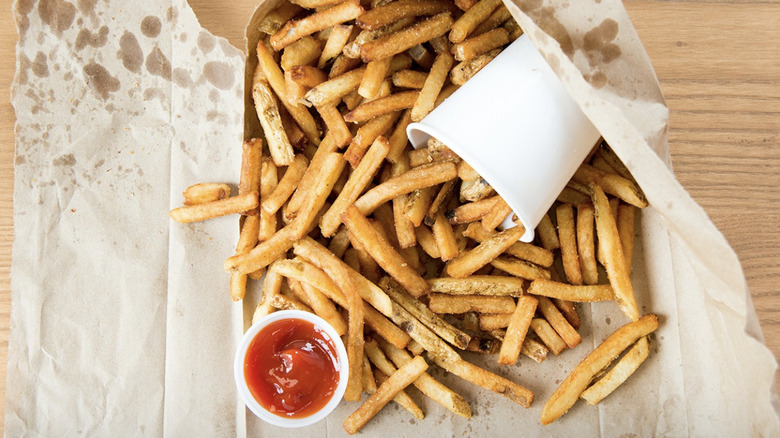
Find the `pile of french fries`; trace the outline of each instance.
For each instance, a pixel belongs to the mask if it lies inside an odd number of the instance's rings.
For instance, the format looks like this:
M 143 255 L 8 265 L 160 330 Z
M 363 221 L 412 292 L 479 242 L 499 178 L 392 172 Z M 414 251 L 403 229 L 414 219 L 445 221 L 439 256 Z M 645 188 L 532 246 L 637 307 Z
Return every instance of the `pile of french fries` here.
M 581 397 L 595 405 L 629 377 L 649 354 L 647 335 L 658 327 L 656 315 L 640 316 L 630 279 L 635 209 L 648 204 L 629 172 L 605 143 L 597 145 L 536 229 L 536 244 L 519 242 L 524 226 L 496 230 L 513 211 L 482 177 L 441 142 L 430 138 L 427 147 L 412 151 L 405 132 L 408 124 L 424 117 L 522 33 L 501 0 L 373 0 L 296 0 L 283 3 L 263 20 L 259 27 L 267 36 L 258 43 L 252 95 L 266 141 L 255 138 L 244 141 L 239 195 L 231 196 L 226 184 L 197 184 L 184 191 L 185 206 L 170 211 L 172 219 L 184 223 L 240 212 L 241 230 L 235 254 L 226 260 L 232 300 L 242 300 L 249 281 L 262 281 L 262 298 L 253 314 L 254 321 L 278 309 L 299 309 L 317 313 L 345 337 L 350 365 L 345 400 L 360 401 L 363 391 L 371 396 L 343 422 L 345 430 L 353 435 L 392 399 L 419 419 L 424 414 L 404 390 L 409 384 L 457 415 L 471 417 L 468 401 L 427 374 L 427 360 L 464 379 L 528 407 L 535 396 L 531 390 L 462 359 L 463 350 L 496 355 L 498 364 L 514 365 L 521 354 L 539 363 L 581 343 L 576 302 L 615 301 L 631 322 L 615 332 L 578 365 L 543 407 L 542 424 L 556 420 Z

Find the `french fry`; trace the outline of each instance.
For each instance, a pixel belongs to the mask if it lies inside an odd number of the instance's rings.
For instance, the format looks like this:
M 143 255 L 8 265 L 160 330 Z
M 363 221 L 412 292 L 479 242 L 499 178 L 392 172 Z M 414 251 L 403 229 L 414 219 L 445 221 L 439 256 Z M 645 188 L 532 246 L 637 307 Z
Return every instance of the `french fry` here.
M 377 387 L 377 382 L 374 376 L 374 371 L 371 366 L 370 362 L 367 356 L 364 355 L 363 359 L 362 376 L 362 382 L 363 392 L 370 395 L 376 391 Z
M 512 244 L 504 253 L 543 267 L 550 267 L 553 263 L 554 257 L 552 252 L 543 248 L 527 243 L 518 241 Z M 485 232 L 483 227 L 476 223 L 471 223 L 463 233 L 467 237 L 480 243 L 491 237 L 495 233 L 489 233 Z
M 552 302 L 549 298 L 541 296 L 538 299 L 538 308 L 547 321 L 561 337 L 569 348 L 574 348 L 582 341 L 581 337 Z
M 463 61 L 455 65 L 450 72 L 450 81 L 457 86 L 463 85 L 500 53 L 501 49 L 496 49 L 478 56 L 468 61 Z
M 406 109 L 402 114 L 389 138 L 391 147 L 388 153 L 387 160 L 392 163 L 397 163 L 401 158 L 409 141 L 406 132 L 406 128 L 411 122 L 411 109 Z
M 380 86 L 384 80 L 388 73 L 390 65 L 391 57 L 386 58 L 370 62 L 366 65 L 366 69 L 358 89 L 358 94 L 365 98 L 375 98 L 379 91 Z
M 453 295 L 476 295 L 507 296 L 518 297 L 523 295 L 524 287 L 524 280 L 513 277 L 491 275 L 473 275 L 463 278 L 436 278 L 427 280 L 431 287 L 431 292 Z
M 231 299 L 235 302 L 242 300 L 245 296 L 247 279 L 247 275 L 232 273 L 230 277 L 230 282 L 229 284 Z
M 502 4 L 497 7 L 486 20 L 481 23 L 472 33 L 473 36 L 478 36 L 496 28 L 506 21 L 509 20 L 513 20 L 511 14 L 508 10 L 505 5 Z
M 450 276 L 457 278 L 462 278 L 468 276 L 489 263 L 495 259 L 513 244 L 525 233 L 524 227 L 519 225 L 496 234 L 485 240 L 473 249 L 465 252 L 447 264 L 446 271 Z
M 614 216 L 611 211 L 606 197 L 600 186 L 591 184 L 595 213 L 597 233 L 600 246 L 603 246 L 603 254 L 606 264 L 607 275 L 614 291 L 616 300 L 622 312 L 634 322 L 639 318 L 639 313 L 630 279 L 630 275 L 623 252 Z
M 294 66 L 299 66 L 310 65 L 320 58 L 322 47 L 321 42 L 310 36 L 306 36 L 289 45 L 283 50 L 280 61 L 280 65 L 283 71 L 288 72 Z
M 392 76 L 392 81 L 394 86 L 401 88 L 422 89 L 426 79 L 427 73 L 423 72 L 406 69 L 394 73 Z
M 514 41 L 524 34 L 523 30 L 514 19 L 505 21 L 502 25 L 509 33 L 509 40 Z
M 289 0 L 293 3 L 303 7 L 307 9 L 316 9 L 334 5 L 342 2 L 344 0 Z
M 239 195 L 256 191 L 260 192 L 261 167 L 262 157 L 262 148 L 263 144 L 262 139 L 254 138 L 244 140 L 242 147 L 242 155 L 241 170 L 238 191 Z M 258 214 L 254 211 L 249 214 Z
M 592 204 L 581 204 L 577 206 L 577 223 L 576 221 L 577 244 L 582 272 L 583 282 L 586 284 L 593 285 L 598 283 L 598 273 L 595 252 L 594 225 L 594 210 Z
M 288 2 L 282 2 L 279 7 L 270 12 L 261 22 L 258 27 L 260 32 L 270 35 L 274 33 L 283 25 L 299 13 L 303 9 L 299 6 Z
M 558 234 L 561 246 L 561 254 L 566 278 L 569 283 L 577 285 L 583 284 L 582 273 L 578 253 L 574 218 L 571 204 L 560 204 L 556 210 L 556 216 L 558 224 Z
M 323 293 L 307 283 L 300 282 L 292 279 L 287 279 L 292 291 L 296 298 L 297 298 L 311 308 L 313 312 L 329 323 L 340 336 L 347 334 L 347 325 L 342 317 L 333 304 Z
M 358 166 L 369 147 L 378 137 L 383 136 L 391 129 L 393 125 L 400 115 L 398 112 L 393 112 L 372 119 L 361 127 L 358 130 L 345 153 L 345 157 L 354 169 Z
M 564 300 L 557 298 L 552 298 L 553 302 L 565 317 L 570 324 L 577 330 L 579 329 L 580 325 L 580 318 L 575 306 L 572 301 Z
M 181 223 L 191 223 L 210 219 L 231 214 L 243 213 L 251 210 L 259 206 L 258 199 L 259 194 L 256 190 L 245 194 L 210 202 L 176 208 L 169 212 L 169 216 L 175 221 Z
M 360 55 L 364 62 L 368 62 L 388 57 L 405 51 L 414 46 L 425 42 L 437 36 L 444 34 L 449 28 L 453 21 L 451 13 L 447 12 L 443 12 L 413 25 L 407 28 L 386 36 L 362 44 L 360 48 Z
M 506 219 L 506 217 L 512 213 L 512 209 L 500 196 L 499 198 L 492 208 L 486 215 L 482 217 L 481 222 L 483 229 L 488 232 L 492 232 L 497 227 Z
M 477 0 L 455 0 L 455 3 L 457 7 L 464 11 L 466 11 L 472 7 L 477 3 Z
M 290 164 L 294 157 L 294 152 L 284 129 L 276 102 L 268 85 L 262 82 L 258 82 L 253 85 L 252 91 L 257 113 L 267 140 L 270 153 L 276 164 L 280 166 Z
M 316 179 L 320 173 L 325 159 L 337 149 L 336 144 L 331 136 L 326 136 L 316 151 L 315 155 L 311 159 L 309 165 L 306 169 L 295 191 L 290 198 L 286 205 L 282 210 L 284 218 L 289 221 L 294 219 L 306 199 L 306 197 L 317 183 Z
M 607 144 L 602 142 L 601 146 L 597 150 L 596 154 L 609 164 L 617 173 L 625 178 L 635 182 L 630 172 L 620 159 L 614 152 Z
M 285 94 L 289 104 L 296 107 L 300 106 L 300 102 L 303 98 L 306 92 L 309 88 L 302 85 L 293 80 L 291 71 L 284 71 L 285 87 Z
M 509 324 L 514 313 L 506 313 L 486 314 L 484 313 L 479 315 L 479 321 L 480 329 L 484 331 L 489 331 L 506 328 Z
M 272 305 L 273 297 L 280 293 L 283 277 L 275 273 L 268 272 L 265 276 L 262 287 L 262 295 L 254 312 L 252 318 L 252 323 L 255 323 L 265 316 L 275 311 Z
M 352 134 L 346 124 L 339 110 L 334 106 L 321 106 L 316 108 L 328 128 L 328 135 L 331 135 L 338 148 L 342 148 L 348 144 L 353 138 Z
M 460 189 L 460 199 L 462 202 L 469 201 L 478 201 L 495 195 L 495 192 L 488 182 L 480 177 L 473 180 L 466 181 L 462 181 Z
M 322 235 L 326 237 L 332 236 L 341 223 L 341 215 L 348 207 L 354 203 L 370 182 L 382 163 L 390 146 L 385 137 L 378 137 L 366 154 L 364 158 L 349 177 L 346 184 L 336 199 L 331 207 L 322 218 L 320 225 Z
M 443 162 L 417 167 L 397 177 L 392 178 L 368 191 L 364 194 L 356 201 L 355 205 L 362 214 L 370 214 L 380 205 L 396 197 L 410 193 L 415 190 L 430 187 L 447 181 L 455 177 L 457 173 L 455 165 L 450 162 Z
M 470 38 L 452 46 L 452 53 L 455 59 L 459 61 L 468 61 L 476 57 L 509 43 L 509 34 L 507 30 L 503 28 L 497 28 L 477 36 Z
M 580 398 L 584 400 L 590 405 L 594 405 L 598 403 L 615 390 L 633 374 L 649 355 L 649 342 L 646 336 L 638 339 L 630 349 L 606 374 L 580 394 Z
M 373 41 L 395 33 L 411 24 L 415 21 L 414 17 L 405 17 L 393 23 L 375 30 L 364 30 L 358 34 L 356 38 L 345 46 L 342 53 L 349 58 L 361 59 L 361 46 L 371 41 Z
M 281 294 L 272 297 L 272 301 L 271 303 L 274 308 L 281 310 L 297 310 L 306 312 L 313 313 L 312 309 L 302 302 L 295 297 Z
M 533 264 L 526 261 L 507 256 L 500 256 L 491 261 L 490 264 L 494 267 L 514 276 L 529 280 L 544 279 L 550 279 L 550 271 Z
M 610 364 L 620 353 L 639 339 L 656 330 L 658 326 L 658 317 L 653 314 L 646 314 L 636 321 L 627 324 L 617 330 L 609 336 L 587 356 L 582 360 L 561 384 L 547 401 L 542 409 L 541 420 L 543 425 L 549 424 L 557 419 L 571 408 L 590 383 L 595 375 Z
M 433 378 L 427 373 L 423 373 L 413 383 L 421 392 L 447 409 L 456 414 L 465 418 L 471 418 L 471 410 L 464 398 Z M 396 367 L 401 367 L 412 360 L 413 356 L 404 350 L 396 347 L 382 339 L 377 339 L 377 343 L 388 358 L 393 362 Z
M 479 313 L 512 313 L 515 309 L 515 305 L 514 301 L 511 297 L 503 296 L 463 295 L 454 295 L 431 293 L 429 296 L 429 308 L 433 311 L 437 313 L 460 314 L 473 311 Z
M 419 356 L 400 368 L 387 379 L 368 400 L 355 411 L 344 421 L 343 426 L 346 432 L 351 435 L 354 434 L 372 418 L 400 391 L 417 379 L 421 374 L 427 370 L 428 366 L 424 359 Z
M 408 294 L 397 282 L 388 277 L 384 277 L 379 284 L 392 300 L 399 304 L 418 320 L 443 339 L 453 345 L 461 349 L 465 349 L 470 339 L 469 335 L 459 330 L 442 319 L 422 303 Z
M 630 274 L 632 265 L 634 244 L 634 236 L 635 206 L 622 204 L 618 207 L 617 224 L 618 232 L 625 259 L 625 264 Z
M 589 202 L 590 200 L 588 195 L 573 188 L 573 184 L 572 186 L 563 187 L 563 189 L 556 199 L 558 202 L 571 204 L 576 205 Z
M 541 243 L 544 248 L 550 251 L 560 248 L 560 243 L 556 229 L 551 220 L 549 214 L 545 214 L 537 227 L 537 232 Z
M 446 362 L 434 357 L 434 361 L 448 371 L 474 384 L 504 396 L 524 407 L 528 408 L 533 400 L 535 394 L 526 388 L 516 383 L 492 373 L 463 360 L 452 362 Z
M 483 217 L 490 211 L 498 200 L 497 196 L 488 198 L 473 202 L 466 203 L 446 212 L 445 215 L 452 224 L 464 224 L 480 220 Z
M 308 165 L 308 160 L 301 154 L 295 156 L 294 160 L 287 168 L 283 176 L 271 193 L 267 195 L 261 193 L 261 209 L 268 214 L 275 214 L 287 200 L 294 191 L 297 185 L 300 181 Z
M 583 164 L 578 169 L 572 179 L 577 182 L 586 185 L 598 184 L 604 192 L 610 194 L 619 198 L 625 202 L 640 208 L 645 208 L 648 204 L 646 199 L 640 188 L 632 181 L 619 175 L 605 173 L 587 164 Z
M 354 205 L 345 211 L 341 217 L 343 223 L 354 237 L 388 274 L 398 281 L 409 293 L 416 297 L 426 294 L 430 288 L 427 282 L 420 277 L 418 273 L 411 268 L 401 256 L 376 230 Z
M 300 239 L 310 232 L 310 227 L 315 224 L 317 216 L 325 204 L 327 199 L 343 170 L 346 165 L 342 155 L 337 153 L 331 153 L 322 161 L 322 167 L 317 177 L 317 183 L 307 196 L 306 200 L 301 207 L 292 225 L 297 226 L 296 231 L 295 238 Z
M 424 221 L 426 225 L 433 226 L 439 215 L 441 215 L 445 221 L 449 222 L 444 215 L 444 206 L 449 202 L 452 197 L 455 185 L 455 180 L 450 180 L 443 184 L 437 193 L 430 206 L 425 216 Z
M 337 57 L 342 51 L 344 47 L 348 42 L 351 35 L 352 35 L 354 26 L 340 24 L 342 25 L 336 25 L 330 28 L 331 29 L 330 34 L 320 55 L 317 65 L 318 68 L 322 69 Z
M 438 55 L 435 60 L 420 92 L 412 108 L 412 121 L 418 122 L 433 110 L 435 101 L 441 90 L 452 66 L 454 61 L 450 54 L 445 52 Z
M 288 225 L 280 230 L 267 240 L 260 243 L 249 252 L 238 254 L 227 259 L 224 265 L 225 270 L 232 273 L 248 274 L 259 270 L 267 266 L 277 259 L 283 257 L 287 250 L 291 248 L 294 242 L 294 234 L 296 230 L 294 226 Z
M 187 187 L 183 193 L 184 201 L 185 206 L 201 204 L 221 200 L 230 197 L 230 188 L 227 184 L 221 183 L 200 183 Z
M 545 319 L 535 318 L 531 322 L 531 328 L 553 354 L 557 356 L 568 347 L 565 342 Z
M 340 24 L 356 18 L 365 12 L 358 0 L 347 0 L 336 5 L 315 13 L 299 20 L 291 20 L 286 23 L 271 36 L 270 41 L 271 47 L 277 51 L 282 49 L 300 39 L 331 26 Z
M 404 91 L 364 103 L 348 113 L 344 116 L 345 121 L 355 123 L 365 121 L 389 113 L 412 107 L 419 94 L 418 91 L 413 90 L 411 91 Z
M 259 176 L 260 176 L 259 186 L 261 200 L 269 196 L 274 191 L 278 184 L 277 173 L 277 169 L 273 162 L 265 157 L 260 168 Z M 258 224 L 257 235 L 258 241 L 264 241 L 270 238 L 277 230 L 277 218 L 275 213 L 269 213 L 261 208 L 259 213 L 260 219 Z
M 421 189 L 415 190 L 411 193 L 407 195 L 407 205 L 404 214 L 417 228 L 422 224 L 427 213 L 430 209 L 432 202 L 438 191 L 436 187 L 432 186 Z
M 456 235 L 451 225 L 444 216 L 443 212 L 439 212 L 433 225 L 432 228 L 433 235 L 442 261 L 449 261 L 455 259 L 459 256 L 459 250 Z
M 251 250 L 258 242 L 258 233 L 260 225 L 260 215 L 250 215 L 245 217 L 243 222 L 241 225 L 241 229 L 238 242 L 236 248 L 236 253 L 242 253 Z
M 394 401 L 418 419 L 424 419 L 424 414 L 417 404 L 414 401 L 406 392 L 405 390 L 400 390 L 393 398 Z M 374 369 L 373 373 L 376 380 L 376 384 L 381 385 L 387 380 L 387 375 L 378 369 Z
M 416 64 L 426 70 L 430 70 L 433 63 L 435 57 L 433 53 L 429 50 L 422 44 L 418 44 L 406 50 L 407 52 Z
M 362 67 L 348 71 L 332 78 L 314 87 L 306 93 L 305 100 L 316 107 L 330 106 L 338 104 L 339 100 L 355 89 L 359 86 L 366 69 L 366 67 Z
M 536 309 L 538 302 L 536 298 L 526 295 L 519 298 L 516 307 L 508 324 L 506 334 L 504 338 L 499 352 L 498 363 L 505 365 L 512 365 L 517 361 Z
M 449 40 L 453 43 L 460 43 L 464 41 L 470 33 L 471 33 L 483 22 L 487 19 L 498 6 L 502 4 L 500 0 L 480 0 L 466 11 L 460 18 L 452 24 L 449 35 Z
M 444 86 L 435 101 L 434 105 L 434 109 L 439 106 L 442 102 L 452 95 L 460 86 L 453 84 L 449 84 Z
M 449 11 L 455 12 L 450 2 L 439 0 L 398 0 L 372 9 L 359 17 L 356 22 L 361 28 L 372 30 L 377 29 L 392 23 L 402 18 L 408 17 L 427 16 L 434 15 L 442 12 Z
M 536 279 L 530 285 L 527 292 L 536 295 L 576 302 L 585 302 L 608 301 L 616 299 L 612 286 L 608 285 L 586 285 L 580 286 L 567 284 L 554 281 L 547 279 Z

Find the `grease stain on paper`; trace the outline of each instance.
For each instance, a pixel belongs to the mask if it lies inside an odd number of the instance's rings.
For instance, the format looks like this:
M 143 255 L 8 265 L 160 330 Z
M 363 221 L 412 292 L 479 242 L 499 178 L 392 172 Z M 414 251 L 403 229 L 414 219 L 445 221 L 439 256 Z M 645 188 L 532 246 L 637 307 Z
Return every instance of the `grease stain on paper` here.
M 149 73 L 163 78 L 169 81 L 171 80 L 171 65 L 169 60 L 162 52 L 159 47 L 155 47 L 146 59 L 146 68 Z
M 36 55 L 35 59 L 32 63 L 31 68 L 33 72 L 37 77 L 41 78 L 49 76 L 49 71 L 47 61 L 47 57 L 43 53 L 39 51 Z
M 97 48 L 104 46 L 106 43 L 109 30 L 107 26 L 103 26 L 94 34 L 86 28 L 82 28 L 77 35 L 75 42 L 75 48 L 78 52 L 83 49 L 88 45 L 92 47 Z
M 127 31 L 125 31 L 120 39 L 119 44 L 120 47 L 118 55 L 121 60 L 124 67 L 128 70 L 134 73 L 140 73 L 144 58 L 143 52 L 134 34 Z
M 42 21 L 53 29 L 55 33 L 60 34 L 71 27 L 75 18 L 76 8 L 69 2 L 62 0 L 41 0 L 38 4 L 38 12 Z
M 147 16 L 142 20 L 140 28 L 142 33 L 147 37 L 152 38 L 156 38 L 160 34 L 162 25 L 160 20 L 158 17 L 149 15 L 151 16 Z
M 65 154 L 56 158 L 52 161 L 52 165 L 57 166 L 61 166 L 70 167 L 76 165 L 76 160 L 73 154 Z
M 220 61 L 212 61 L 205 64 L 203 72 L 205 77 L 211 84 L 217 88 L 224 90 L 230 89 L 234 83 L 234 73 L 228 64 Z
M 172 78 L 174 83 L 180 87 L 185 88 L 190 88 L 193 84 L 193 82 L 188 71 L 182 68 L 175 68 L 172 73 Z
M 611 18 L 607 18 L 601 22 L 598 26 L 592 29 L 585 34 L 583 40 L 583 50 L 587 53 L 592 65 L 599 60 L 594 58 L 599 54 L 603 63 L 608 63 L 613 61 L 622 55 L 620 47 L 611 42 L 618 36 L 619 26 L 617 22 Z
M 110 93 L 118 91 L 120 88 L 120 83 L 118 79 L 110 74 L 106 68 L 99 64 L 93 62 L 85 66 L 83 70 L 90 87 L 98 93 L 103 100 L 108 99 Z
M 207 54 L 213 50 L 216 44 L 215 38 L 207 32 L 201 31 L 197 39 L 198 47 L 202 50 L 204 54 Z
M 94 9 L 96 5 L 98 0 L 78 0 L 78 7 L 82 14 L 87 15 L 94 15 Z

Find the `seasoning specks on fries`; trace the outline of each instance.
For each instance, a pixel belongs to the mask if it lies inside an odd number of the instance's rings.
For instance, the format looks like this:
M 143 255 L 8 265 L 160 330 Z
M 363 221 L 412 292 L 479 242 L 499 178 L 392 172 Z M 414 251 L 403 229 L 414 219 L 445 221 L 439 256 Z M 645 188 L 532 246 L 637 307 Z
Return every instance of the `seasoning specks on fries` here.
M 473 414 L 467 400 L 425 372 L 434 365 L 528 408 L 533 401 L 536 382 L 514 382 L 467 362 L 469 352 L 494 355 L 497 365 L 512 366 L 524 356 L 536 362 L 582 347 L 576 302 L 614 302 L 631 322 L 616 331 L 580 363 L 543 406 L 542 425 L 561 417 L 580 397 L 594 405 L 613 391 L 635 371 L 649 354 L 647 335 L 658 327 L 657 316 L 640 315 L 630 278 L 633 249 L 635 209 L 648 203 L 628 170 L 605 143 L 580 168 L 536 229 L 536 243 L 519 242 L 524 227 L 497 229 L 513 210 L 478 173 L 435 137 L 423 148 L 412 151 L 405 132 L 410 122 L 420 120 L 494 58 L 522 32 L 500 0 L 404 0 L 365 2 L 354 0 L 285 0 L 259 24 L 264 37 L 256 45 L 258 64 L 252 80 L 252 100 L 265 138 L 245 141 L 238 195 L 223 183 L 198 183 L 184 191 L 184 206 L 170 210 L 170 218 L 185 224 L 231 214 L 241 214 L 242 222 L 237 250 L 224 262 L 231 279 L 226 284 L 234 301 L 242 299 L 248 283 L 262 280 L 262 293 L 253 321 L 279 309 L 303 309 L 320 315 L 344 335 L 351 365 L 345 400 L 360 401 L 362 391 L 371 396 L 343 422 L 344 430 L 353 435 L 392 399 L 419 419 L 425 414 L 406 392 L 410 385 L 455 414 L 468 418 Z M 567 282 L 558 278 L 561 266 Z

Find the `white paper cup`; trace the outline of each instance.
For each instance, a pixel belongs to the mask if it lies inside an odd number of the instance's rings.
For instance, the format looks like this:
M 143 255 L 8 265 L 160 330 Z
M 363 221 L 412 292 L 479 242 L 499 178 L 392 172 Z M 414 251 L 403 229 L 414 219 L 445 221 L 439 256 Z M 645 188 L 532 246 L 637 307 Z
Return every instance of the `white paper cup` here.
M 423 147 L 431 136 L 440 140 L 474 168 L 512 208 L 527 230 L 520 240 L 527 242 L 533 240 L 535 228 L 600 137 L 599 133 L 568 94 L 560 81 L 527 37 L 523 35 L 513 43 L 420 122 L 410 124 L 407 129 L 408 137 L 415 148 Z M 514 226 L 510 215 L 501 226 L 506 228 Z
M 250 327 L 241 339 L 234 359 L 234 377 L 239 394 L 246 405 L 253 413 L 265 422 L 278 426 L 288 428 L 304 427 L 318 422 L 332 412 L 342 399 L 347 385 L 349 370 L 348 358 L 346 350 L 342 341 L 335 329 L 323 319 L 311 313 L 297 310 L 284 310 L 272 313 L 261 319 Z M 260 332 L 271 323 L 286 319 L 301 319 L 312 323 L 317 327 L 322 329 L 331 339 L 335 345 L 340 366 L 339 370 L 339 382 L 329 402 L 320 410 L 306 417 L 298 418 L 290 418 L 282 417 L 273 413 L 264 407 L 253 397 L 247 383 L 244 372 L 244 365 L 247 351 L 251 343 Z

